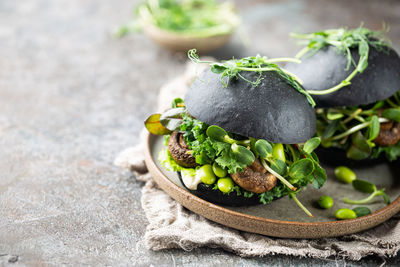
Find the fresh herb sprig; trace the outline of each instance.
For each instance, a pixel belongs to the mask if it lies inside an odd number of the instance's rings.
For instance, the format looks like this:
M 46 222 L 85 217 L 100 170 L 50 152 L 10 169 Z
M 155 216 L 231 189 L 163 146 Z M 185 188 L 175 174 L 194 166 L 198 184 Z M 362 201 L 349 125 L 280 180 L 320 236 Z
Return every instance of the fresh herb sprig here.
M 200 60 L 195 48 L 188 51 L 188 57 L 195 63 L 204 63 L 209 64 L 212 72 L 221 75 L 220 80 L 224 87 L 227 87 L 230 79 L 240 78 L 255 87 L 261 83 L 262 79 L 262 73 L 268 71 L 274 71 L 286 82 L 303 95 L 305 95 L 310 104 L 314 107 L 315 106 L 315 102 L 308 92 L 302 88 L 300 79 L 293 74 L 281 68 L 275 63 L 282 62 L 291 62 L 300 63 L 300 60 L 292 58 L 276 58 L 268 59 L 267 57 L 258 55 L 254 57 L 247 57 L 240 59 L 233 59 L 220 62 L 208 61 Z M 248 80 L 240 73 L 243 71 L 260 73 L 255 81 Z
M 388 206 L 390 203 L 390 199 L 388 195 L 384 192 L 385 188 L 378 190 L 376 186 L 376 185 L 367 181 L 357 179 L 352 182 L 354 189 L 358 190 L 358 191 L 366 193 L 370 193 L 371 194 L 367 197 L 363 199 L 357 200 L 346 198 L 343 199 L 344 202 L 350 204 L 366 204 L 371 202 L 374 198 L 378 196 L 382 196 L 383 199 Z
M 365 106 L 339 108 L 317 109 L 317 133 L 321 138 L 323 147 L 337 147 L 347 151 L 347 157 L 358 160 L 370 157 L 376 158 L 383 152 L 390 161 L 396 160 L 400 155 L 400 142 L 393 146 L 381 147 L 376 145 L 374 141 L 379 134 L 381 123 L 392 121 L 400 123 L 400 91 L 391 97 L 385 100 L 379 101 L 373 104 Z
M 306 46 L 296 55 L 296 58 L 300 58 L 304 56 L 308 57 L 313 55 L 322 49 L 328 46 L 334 46 L 338 51 L 346 56 L 347 60 L 347 65 L 345 71 L 349 70 L 351 65 L 355 67 L 354 71 L 344 80 L 331 88 L 324 90 L 307 90 L 312 95 L 323 95 L 332 93 L 339 90 L 344 87 L 350 85 L 352 80 L 358 73 L 362 73 L 368 66 L 368 58 L 371 46 L 379 51 L 388 51 L 388 42 L 384 36 L 384 35 L 388 30 L 384 25 L 382 30 L 378 31 L 373 31 L 361 26 L 358 28 L 350 30 L 346 28 L 333 29 L 306 34 L 292 33 L 291 36 L 298 39 L 301 39 Z M 358 49 L 359 59 L 356 63 L 350 51 L 354 48 Z

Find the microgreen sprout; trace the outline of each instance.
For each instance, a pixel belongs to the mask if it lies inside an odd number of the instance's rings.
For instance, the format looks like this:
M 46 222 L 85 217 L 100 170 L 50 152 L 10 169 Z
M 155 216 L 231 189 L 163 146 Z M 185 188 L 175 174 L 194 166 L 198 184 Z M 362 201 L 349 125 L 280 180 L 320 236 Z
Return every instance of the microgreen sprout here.
M 382 31 L 373 31 L 361 26 L 358 28 L 349 30 L 345 28 L 333 29 L 306 34 L 291 33 L 291 36 L 298 39 L 301 39 L 306 46 L 296 56 L 296 58 L 300 58 L 304 56 L 309 57 L 316 53 L 320 50 L 328 46 L 334 46 L 338 51 L 346 56 L 347 60 L 347 65 L 345 71 L 349 70 L 351 65 L 353 65 L 355 69 L 343 81 L 329 89 L 323 90 L 308 90 L 308 93 L 312 95 L 323 95 L 332 93 L 339 90 L 344 87 L 350 85 L 352 80 L 358 73 L 362 73 L 368 66 L 368 58 L 371 46 L 379 51 L 386 51 L 388 48 L 388 44 L 383 34 L 389 30 L 384 25 Z M 353 58 L 350 50 L 354 48 L 358 49 L 359 59 L 357 63 Z
M 381 125 L 389 123 L 400 123 L 400 91 L 389 98 L 369 105 L 353 107 L 317 109 L 317 133 L 321 138 L 323 147 L 336 147 L 341 148 L 347 151 L 347 157 L 360 160 L 370 157 L 375 158 L 384 153 L 389 160 L 392 161 L 400 157 L 400 142 L 394 145 L 382 146 L 377 145 L 376 141 L 381 131 Z
M 300 202 L 296 196 L 296 194 L 294 193 L 289 193 L 289 197 L 293 199 L 298 206 L 305 212 L 308 216 L 313 217 L 312 213 Z
M 379 190 L 377 188 L 375 184 L 363 180 L 357 179 L 352 182 L 353 187 L 357 190 L 365 193 L 369 193 L 371 194 L 367 197 L 363 199 L 359 200 L 354 200 L 346 198 L 343 199 L 345 203 L 352 204 L 365 204 L 370 202 L 377 196 L 382 196 L 382 197 L 387 205 L 390 204 L 390 199 L 384 191 L 385 190 L 384 188 Z
M 327 138 L 326 141 L 332 141 L 339 140 L 348 136 L 363 129 L 371 126 L 373 121 L 369 121 L 362 123 L 355 126 L 338 135 Z M 390 121 L 384 118 L 380 118 L 378 119 L 379 123 L 387 122 Z
M 200 60 L 195 48 L 188 51 L 188 58 L 195 63 L 204 63 L 209 64 L 213 73 L 221 75 L 220 80 L 224 87 L 227 87 L 230 79 L 239 78 L 247 82 L 255 87 L 259 85 L 263 79 L 262 72 L 272 71 L 276 72 L 282 79 L 303 95 L 305 95 L 310 104 L 314 107 L 315 103 L 309 93 L 303 89 L 301 85 L 302 83 L 300 79 L 293 74 L 279 67 L 276 63 L 281 62 L 291 62 L 300 63 L 300 59 L 288 58 L 282 58 L 268 59 L 267 57 L 258 55 L 254 57 L 247 57 L 240 59 L 233 59 L 219 62 Z M 242 71 L 255 72 L 259 74 L 256 80 L 252 81 L 244 77 L 241 73 Z
M 271 173 L 277 177 L 281 182 L 287 186 L 290 190 L 294 191 L 298 190 L 296 188 L 277 172 L 272 169 L 266 162 L 266 161 L 271 162 L 277 160 L 273 158 L 272 152 L 273 150 L 271 144 L 265 140 L 261 139 L 255 143 L 255 149 L 260 156 L 262 165 Z M 285 167 L 286 169 L 286 164 Z
M 208 137 L 217 141 L 224 142 L 231 144 L 249 145 L 250 144 L 250 140 L 249 139 L 243 140 L 236 140 L 230 137 L 226 131 L 220 127 L 215 125 L 212 125 L 208 127 L 206 133 Z

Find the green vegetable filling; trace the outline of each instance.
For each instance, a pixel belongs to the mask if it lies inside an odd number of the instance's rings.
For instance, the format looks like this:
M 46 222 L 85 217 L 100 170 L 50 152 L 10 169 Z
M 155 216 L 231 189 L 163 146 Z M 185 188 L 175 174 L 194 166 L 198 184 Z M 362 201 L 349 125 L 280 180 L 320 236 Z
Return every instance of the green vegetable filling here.
M 336 147 L 347 151 L 347 157 L 353 159 L 359 160 L 369 158 L 377 158 L 381 155 L 385 155 L 389 161 L 394 161 L 400 157 L 400 141 L 392 146 L 378 146 L 373 142 L 379 135 L 381 123 L 389 122 L 400 123 L 400 91 L 393 96 L 387 99 L 368 105 L 364 105 L 356 107 L 317 109 L 317 135 L 322 139 L 322 146 L 327 147 Z
M 193 177 L 198 174 L 202 181 L 209 186 L 226 194 L 234 193 L 249 198 L 257 195 L 261 203 L 266 204 L 273 200 L 287 195 L 295 201 L 307 214 L 312 215 L 296 198 L 296 194 L 310 183 L 316 188 L 320 188 L 326 181 L 326 173 L 319 164 L 317 156 L 313 151 L 320 145 L 320 139 L 316 137 L 311 139 L 304 144 L 296 144 L 292 145 L 271 143 L 266 140 L 242 137 L 228 132 L 215 125 L 210 126 L 190 116 L 184 109 L 180 106 L 180 123 L 174 123 L 175 131 L 180 131 L 190 151 L 199 166 L 195 168 L 184 168 L 175 162 L 167 149 L 160 152 L 159 160 L 165 168 L 171 171 L 180 171 Z M 259 194 L 249 192 L 235 184 L 228 175 L 242 171 L 254 162 L 256 157 L 267 170 L 276 176 L 279 181 L 270 191 Z M 162 121 L 165 125 L 171 125 L 167 118 Z M 177 114 L 171 109 L 167 114 Z M 170 135 L 165 136 L 166 144 Z M 173 121 L 179 118 L 173 115 Z M 163 114 L 162 118 L 168 117 Z

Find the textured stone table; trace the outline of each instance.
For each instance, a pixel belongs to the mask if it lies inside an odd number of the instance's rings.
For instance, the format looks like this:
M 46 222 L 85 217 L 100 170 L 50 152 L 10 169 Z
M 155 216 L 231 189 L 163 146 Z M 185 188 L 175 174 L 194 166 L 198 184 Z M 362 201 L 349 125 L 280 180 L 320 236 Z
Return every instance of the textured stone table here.
M 158 88 L 167 80 L 182 71 L 185 55 L 172 55 L 158 48 L 142 35 L 132 35 L 122 39 L 115 39 L 110 35 L 116 27 L 129 19 L 136 1 L 126 0 L 0 0 L 0 265 L 58 265 L 62 264 L 75 265 L 174 265 L 257 265 L 261 264 L 307 266 L 311 264 L 333 266 L 344 263 L 341 259 L 322 260 L 302 259 L 284 256 L 270 256 L 259 259 L 244 259 L 218 249 L 200 249 L 190 252 L 175 250 L 156 252 L 146 250 L 140 242 L 146 226 L 146 219 L 140 206 L 140 186 L 130 174 L 111 165 L 115 155 L 124 148 L 136 144 L 144 117 L 154 110 Z M 213 55 L 224 58 L 259 53 L 271 56 L 295 55 L 297 48 L 287 35 L 291 31 L 308 31 L 344 25 L 355 27 L 363 20 L 368 27 L 379 28 L 383 20 L 391 24 L 390 36 L 396 48 L 400 48 L 400 2 L 394 1 L 303 1 L 238 1 L 251 49 L 242 45 L 237 35 L 227 47 Z M 371 257 L 359 262 L 348 262 L 348 265 L 363 266 L 380 264 L 382 259 Z M 400 258 L 388 259 L 387 264 L 400 265 Z

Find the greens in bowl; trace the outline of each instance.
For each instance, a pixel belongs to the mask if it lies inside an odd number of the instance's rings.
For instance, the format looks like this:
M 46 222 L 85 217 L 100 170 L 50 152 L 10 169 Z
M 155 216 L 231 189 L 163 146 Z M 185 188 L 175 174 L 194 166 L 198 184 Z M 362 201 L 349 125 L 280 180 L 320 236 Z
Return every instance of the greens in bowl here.
M 192 37 L 197 38 L 206 37 L 229 34 L 233 32 L 239 22 L 239 18 L 235 11 L 234 5 L 230 2 L 221 2 L 214 0 L 148 0 L 139 5 L 136 9 L 136 19 L 131 23 L 121 28 L 118 35 L 122 36 L 129 32 L 141 27 L 140 24 L 145 25 L 151 25 L 159 29 L 172 33 L 187 37 Z

